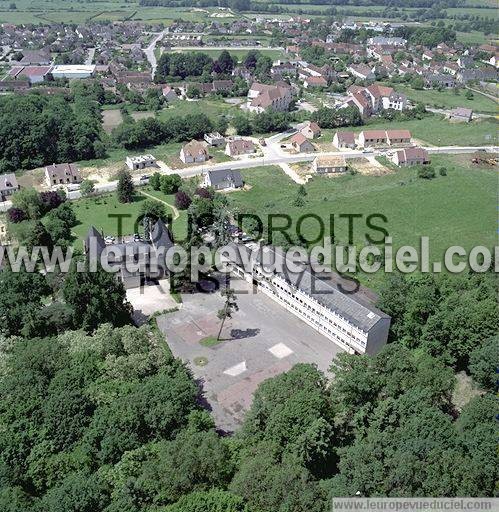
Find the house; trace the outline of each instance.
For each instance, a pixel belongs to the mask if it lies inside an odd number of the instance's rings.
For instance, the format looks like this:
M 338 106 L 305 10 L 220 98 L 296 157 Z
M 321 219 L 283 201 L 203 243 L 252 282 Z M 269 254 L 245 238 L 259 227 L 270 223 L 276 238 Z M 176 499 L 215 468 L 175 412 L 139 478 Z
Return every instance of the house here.
M 359 141 L 359 145 L 366 147 L 378 144 L 386 144 L 387 140 L 386 131 L 382 130 L 367 130 L 360 132 L 358 139 Z
M 346 172 L 347 168 L 345 159 L 343 155 L 333 155 L 331 156 L 317 156 L 313 162 L 312 168 L 316 173 L 321 174 L 341 173 Z
M 291 137 L 290 141 L 292 146 L 295 151 L 300 152 L 311 152 L 315 151 L 315 148 L 308 138 L 303 135 L 303 134 L 299 132 Z
M 362 80 L 375 80 L 375 75 L 370 67 L 364 64 L 351 64 L 347 69 L 353 76 Z
M 19 62 L 19 65 L 26 66 L 44 66 L 52 64 L 52 57 L 48 49 L 41 49 L 39 50 L 21 50 L 22 58 Z
M 244 184 L 241 173 L 236 170 L 215 170 L 213 171 L 208 171 L 204 173 L 204 178 L 203 185 L 206 187 L 212 187 L 216 190 L 224 190 L 242 188 Z
M 318 124 L 314 122 L 308 121 L 307 121 L 304 126 L 300 129 L 300 133 L 309 139 L 313 139 L 317 138 L 321 136 L 321 130 Z
M 288 256 L 281 249 L 270 246 L 262 246 L 255 251 L 244 245 L 233 243 L 231 247 L 231 271 L 237 276 L 255 285 L 258 289 L 285 309 L 299 318 L 332 342 L 351 354 L 376 353 L 386 344 L 391 318 L 375 307 L 366 289 L 362 287 L 353 293 L 344 293 L 348 287 L 347 281 L 342 281 L 340 276 L 331 272 L 324 275 L 316 273 L 308 260 L 297 266 L 296 257 L 291 261 L 287 261 Z
M 430 162 L 427 151 L 425 149 L 417 147 L 412 147 L 408 148 L 400 149 L 394 152 L 390 159 L 395 165 L 403 167 L 408 166 L 418 165 L 422 165 L 426 164 Z
M 429 61 L 433 60 L 434 56 L 433 52 L 431 50 L 427 49 L 425 49 L 422 54 L 422 60 L 425 61 Z
M 407 40 L 403 38 L 399 37 L 394 37 L 376 36 L 368 39 L 366 44 L 373 46 L 384 46 L 399 47 L 403 47 L 407 44 Z
M 355 133 L 347 131 L 340 132 L 342 131 L 337 131 L 333 137 L 333 145 L 338 148 L 355 148 L 356 145 L 355 140 Z
M 79 169 L 76 164 L 68 163 L 63 163 L 61 164 L 54 164 L 45 167 L 45 178 L 46 182 L 49 187 L 60 185 L 76 184 L 81 183 L 82 179 Z
M 249 140 L 241 139 L 237 139 L 227 142 L 225 150 L 225 154 L 232 157 L 241 155 L 252 154 L 256 152 L 256 148 L 253 142 Z
M 204 134 L 204 139 L 210 147 L 211 146 L 215 147 L 222 146 L 225 142 L 225 137 L 220 134 L 220 133 L 216 132 L 212 132 L 210 133 Z
M 178 97 L 175 91 L 171 86 L 167 85 L 165 85 L 162 89 L 162 94 L 166 101 L 170 102 L 174 101 L 178 99 Z
M 457 63 L 453 62 L 446 62 L 443 67 L 443 71 L 454 76 L 458 72 L 460 67 Z
M 401 144 L 406 144 L 411 142 L 411 134 L 409 130 L 403 129 L 398 130 L 386 130 L 386 137 L 388 145 Z
M 12 173 L 7 174 L 0 174 L 0 202 L 7 201 L 8 197 L 15 193 L 20 187 L 17 182 L 16 176 Z
M 190 142 L 185 144 L 182 148 L 180 152 L 180 158 L 182 162 L 186 164 L 191 163 L 201 163 L 207 161 L 209 157 L 208 153 L 203 143 L 193 140 Z
M 132 157 L 128 156 L 126 158 L 126 164 L 129 169 L 132 170 L 142 169 L 148 167 L 152 167 L 156 166 L 156 158 L 150 154 L 135 156 Z
M 310 76 L 304 79 L 304 87 L 308 89 L 311 88 L 320 88 L 327 87 L 327 81 L 324 77 L 320 76 Z
M 462 107 L 458 107 L 450 111 L 448 115 L 449 120 L 453 121 L 462 122 L 470 122 L 472 119 L 473 113 L 472 109 Z
M 166 225 L 159 219 L 150 230 L 144 241 L 139 241 L 126 237 L 121 237 L 120 242 L 111 244 L 108 248 L 102 234 L 91 226 L 84 241 L 84 251 L 88 261 L 102 262 L 107 260 L 107 264 L 116 271 L 117 278 L 121 280 L 126 289 L 136 288 L 145 284 L 149 280 L 163 279 L 167 274 L 167 269 L 165 263 L 165 254 L 174 245 L 172 237 Z
M 52 69 L 51 74 L 54 79 L 77 79 L 88 78 L 92 76 L 95 72 L 96 65 L 55 65 Z
M 292 100 L 292 90 L 290 86 L 286 84 L 286 86 L 282 83 L 279 85 L 271 85 L 261 84 L 254 82 L 248 92 L 248 101 L 247 106 L 248 110 L 260 113 L 268 110 L 281 111 L 286 111 L 288 110 Z
M 424 75 L 425 85 L 427 87 L 437 87 L 454 88 L 456 84 L 456 80 L 453 76 L 448 74 L 432 73 L 428 73 Z

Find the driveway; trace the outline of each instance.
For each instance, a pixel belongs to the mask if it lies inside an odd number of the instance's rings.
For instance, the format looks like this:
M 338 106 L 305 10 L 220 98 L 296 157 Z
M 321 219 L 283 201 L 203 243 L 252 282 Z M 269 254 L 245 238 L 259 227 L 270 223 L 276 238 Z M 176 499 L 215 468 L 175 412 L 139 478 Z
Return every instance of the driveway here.
M 206 406 L 211 410 L 218 428 L 231 433 L 241 424 L 245 412 L 251 405 L 253 393 L 261 382 L 288 370 L 300 362 L 316 364 L 322 371 L 327 371 L 335 355 L 342 350 L 261 292 L 251 293 L 251 287 L 243 281 L 232 279 L 232 288 L 246 293 L 237 295 L 239 310 L 225 325 L 221 337 L 223 341 L 210 347 L 199 343 L 210 335 L 216 337 L 220 324 L 215 313 L 223 307 L 223 300 L 219 293 L 184 295 L 181 310 L 158 317 L 158 326 L 165 335 L 173 354 L 188 363 L 203 392 Z

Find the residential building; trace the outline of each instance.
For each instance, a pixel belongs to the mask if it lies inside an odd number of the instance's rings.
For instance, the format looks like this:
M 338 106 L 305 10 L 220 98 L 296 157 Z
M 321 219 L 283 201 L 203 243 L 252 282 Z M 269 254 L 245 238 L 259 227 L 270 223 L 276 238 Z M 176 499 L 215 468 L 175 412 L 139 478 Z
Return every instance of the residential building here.
M 60 164 L 54 164 L 45 167 L 45 181 L 49 187 L 61 185 L 80 184 L 82 180 L 78 165 L 71 163 L 62 163 Z
M 216 190 L 229 190 L 243 187 L 244 183 L 240 172 L 236 170 L 215 170 L 213 171 L 208 171 L 204 173 L 204 178 L 203 185 L 206 187 L 212 187 Z
M 255 145 L 252 141 L 243 139 L 238 139 L 230 141 L 226 144 L 225 152 L 227 155 L 232 157 L 237 156 L 251 154 L 255 153 L 256 149 Z
M 150 280 L 163 279 L 167 274 L 167 269 L 165 265 L 165 254 L 174 244 L 169 230 L 162 220 L 158 220 L 154 225 L 144 240 L 137 240 L 132 237 L 122 237 L 118 243 L 107 244 L 102 235 L 92 226 L 89 230 L 84 241 L 84 251 L 88 261 L 107 261 L 108 265 L 116 271 L 117 278 L 121 280 L 126 289 L 141 287 Z
M 38 50 L 21 50 L 22 58 L 19 62 L 19 65 L 26 66 L 46 66 L 52 64 L 52 57 L 49 50 L 45 48 Z
M 150 154 L 135 156 L 126 156 L 126 163 L 127 167 L 131 170 L 135 170 L 142 169 L 148 167 L 152 167 L 156 166 L 156 158 Z
M 185 144 L 182 148 L 180 152 L 180 158 L 182 162 L 186 164 L 193 163 L 201 163 L 207 161 L 209 157 L 208 153 L 204 144 L 193 139 L 191 142 Z
M 343 155 L 334 155 L 328 156 L 324 155 L 320 155 L 315 158 L 312 165 L 312 168 L 316 173 L 321 174 L 333 174 L 346 172 L 347 168 L 346 160 Z
M 264 293 L 317 331 L 349 353 L 364 354 L 375 354 L 386 344 L 391 318 L 375 307 L 367 290 L 361 287 L 354 293 L 343 293 L 346 285 L 338 275 L 331 272 L 326 275 L 315 273 L 312 266 L 304 262 L 299 272 L 290 270 L 296 268 L 296 261 L 286 263 L 286 256 L 281 249 L 268 246 L 261 247 L 254 251 L 241 244 L 232 244 L 234 258 L 230 260 L 233 274 L 255 285 L 259 291 Z
M 367 42 L 368 45 L 381 46 L 404 47 L 407 43 L 407 40 L 403 38 L 399 37 L 394 37 L 376 36 L 368 39 Z
M 169 86 L 170 85 L 165 85 L 162 89 L 162 94 L 166 101 L 170 102 L 174 101 L 178 99 L 178 97 L 173 87 Z
M 306 136 L 299 132 L 291 137 L 290 141 L 293 148 L 296 152 L 311 152 L 315 151 L 315 147 Z
M 359 145 L 366 147 L 378 144 L 386 144 L 387 140 L 386 131 L 384 130 L 367 130 L 360 132 L 358 139 L 359 141 Z
M 324 77 L 320 76 L 310 76 L 304 79 L 304 86 L 306 89 L 315 88 L 322 88 L 327 87 L 327 81 Z
M 462 107 L 458 107 L 454 109 L 453 109 L 449 112 L 448 117 L 451 121 L 465 122 L 469 122 L 471 121 L 473 116 L 473 112 L 472 109 Z
M 288 110 L 292 100 L 292 88 L 288 85 L 271 85 L 261 84 L 254 82 L 250 88 L 248 94 L 248 102 L 247 106 L 248 110 L 260 113 L 267 110 L 282 111 L 286 111 Z
M 210 133 L 204 134 L 204 139 L 207 143 L 210 146 L 217 147 L 222 146 L 225 142 L 225 137 L 219 133 L 217 132 L 212 132 Z
M 307 121 L 304 126 L 300 129 L 300 133 L 309 139 L 313 139 L 317 138 L 321 136 L 321 130 L 318 124 L 314 122 L 310 121 Z
M 355 140 L 355 135 L 353 132 L 345 131 L 337 131 L 333 137 L 333 145 L 338 148 L 355 148 L 356 145 Z
M 347 69 L 353 76 L 362 80 L 366 80 L 366 81 L 375 79 L 375 75 L 370 67 L 364 64 L 351 64 Z
M 387 130 L 386 133 L 387 142 L 389 145 L 400 144 L 407 144 L 411 142 L 411 134 L 409 130 L 403 129 L 397 130 Z
M 430 162 L 427 151 L 425 149 L 418 147 L 412 147 L 396 150 L 390 158 L 393 163 L 398 166 L 405 167 L 405 166 L 422 165 L 426 164 Z
M 5 201 L 20 188 L 17 181 L 16 177 L 12 172 L 7 174 L 0 174 L 0 203 Z

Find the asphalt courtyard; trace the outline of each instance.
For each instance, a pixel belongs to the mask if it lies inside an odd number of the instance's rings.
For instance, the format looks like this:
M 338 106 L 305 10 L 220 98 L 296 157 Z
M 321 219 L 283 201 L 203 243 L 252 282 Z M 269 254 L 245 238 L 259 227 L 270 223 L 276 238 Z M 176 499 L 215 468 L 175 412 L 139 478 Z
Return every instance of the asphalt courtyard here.
M 218 428 L 230 433 L 240 425 L 245 412 L 251 404 L 253 393 L 261 382 L 288 370 L 298 362 L 315 363 L 319 369 L 326 371 L 337 353 L 343 350 L 321 335 L 261 292 L 251 293 L 251 287 L 243 281 L 232 279 L 231 288 L 248 293 L 237 295 L 239 311 L 234 314 L 232 319 L 226 321 L 221 336 L 223 341 L 208 347 L 200 343 L 208 337 L 216 337 L 220 324 L 216 312 L 223 307 L 224 301 L 219 293 L 183 295 L 183 305 L 179 311 L 166 314 L 158 318 L 158 326 L 165 335 L 173 354 L 188 363 L 204 393 L 205 404 L 212 411 Z

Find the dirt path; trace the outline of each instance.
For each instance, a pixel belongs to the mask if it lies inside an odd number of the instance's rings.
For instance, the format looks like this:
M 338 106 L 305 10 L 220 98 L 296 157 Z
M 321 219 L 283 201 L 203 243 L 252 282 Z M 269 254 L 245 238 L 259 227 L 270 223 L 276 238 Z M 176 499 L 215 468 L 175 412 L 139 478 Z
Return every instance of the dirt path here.
M 150 194 L 141 190 L 138 192 L 143 195 L 148 197 L 149 198 L 159 202 L 165 205 L 173 211 L 173 216 L 174 214 L 173 220 L 174 220 L 178 219 L 180 215 L 178 209 L 173 205 L 169 204 L 169 203 Z

